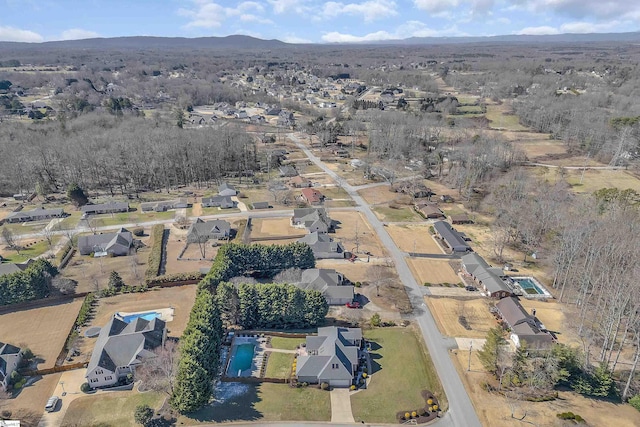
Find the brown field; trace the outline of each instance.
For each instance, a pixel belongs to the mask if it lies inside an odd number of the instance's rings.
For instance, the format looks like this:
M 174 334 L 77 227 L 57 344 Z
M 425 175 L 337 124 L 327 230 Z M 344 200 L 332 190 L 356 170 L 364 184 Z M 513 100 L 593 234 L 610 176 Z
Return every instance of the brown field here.
M 39 307 L 0 315 L 0 335 L 2 342 L 10 343 L 17 346 L 30 348 L 36 356 L 44 360 L 37 368 L 44 369 L 53 367 L 59 354 L 62 350 L 76 318 L 83 301 L 81 297 L 72 300 L 46 305 L 47 301 L 43 299 L 43 305 Z
M 373 205 L 389 203 L 398 197 L 398 193 L 393 192 L 389 190 L 389 185 L 385 183 L 378 186 L 363 189 L 358 191 L 358 192 L 368 203 Z
M 639 179 L 627 171 L 621 170 L 588 170 L 584 171 L 584 176 L 581 183 L 580 183 L 583 172 L 582 170 L 564 170 L 564 179 L 572 186 L 572 190 L 577 193 L 591 193 L 602 188 L 611 188 L 626 189 L 630 188 L 640 193 L 640 179 Z M 561 179 L 559 169 L 555 168 L 535 168 L 538 175 L 551 182 Z
M 256 238 L 267 237 L 300 236 L 306 235 L 306 229 L 298 229 L 291 226 L 291 220 L 288 218 L 258 218 L 252 220 L 252 225 L 251 236 Z
M 497 325 L 497 322 L 489 310 L 491 300 L 485 298 L 471 299 L 435 298 L 426 297 L 425 299 L 435 319 L 442 334 L 451 337 L 480 338 L 486 338 L 488 330 Z M 467 330 L 457 321 L 462 314 L 467 320 L 472 330 Z
M 93 318 L 90 322 L 90 326 L 103 327 L 115 312 L 135 312 L 172 307 L 174 308 L 174 316 L 172 321 L 167 323 L 167 334 L 171 337 L 180 337 L 186 326 L 195 297 L 197 288 L 196 284 L 169 288 L 155 289 L 143 293 L 123 294 L 100 299 L 98 305 L 95 309 Z M 83 360 L 79 359 L 84 356 L 88 360 L 96 340 L 82 337 L 77 344 L 82 354 L 75 361 L 79 362 Z
M 14 399 L 10 399 L 0 404 L 0 409 L 11 411 L 11 418 L 17 420 L 21 420 L 21 426 L 33 427 L 37 426 L 42 416 L 44 407 L 48 399 L 52 395 L 62 374 L 58 373 L 39 377 L 33 384 L 25 386 Z
M 453 350 L 452 356 L 458 372 L 473 403 L 480 420 L 484 426 L 499 427 L 509 427 L 522 425 L 555 426 L 561 427 L 569 424 L 564 424 L 557 418 L 557 414 L 570 411 L 583 417 L 589 426 L 602 426 L 611 425 L 612 420 L 616 427 L 631 427 L 640 425 L 640 413 L 630 405 L 613 403 L 602 400 L 590 399 L 571 392 L 560 391 L 558 400 L 546 402 L 530 402 L 513 400 L 496 393 L 489 393 L 483 390 L 481 385 L 488 381 L 497 382 L 485 372 L 477 356 L 477 351 L 472 351 L 471 364 L 471 371 L 467 371 L 469 352 L 465 351 Z M 520 419 L 526 414 L 523 422 L 519 422 L 510 416 L 512 406 L 515 410 L 514 416 Z
M 549 331 L 557 332 L 557 337 L 559 342 L 564 344 L 576 346 L 581 346 L 582 344 L 572 327 L 572 323 L 570 319 L 573 317 L 573 307 L 553 300 L 545 302 L 537 300 L 532 300 L 520 298 L 521 305 L 530 313 L 535 307 L 536 311 L 536 315 Z
M 346 251 L 353 251 L 355 248 L 356 227 L 358 232 L 359 248 L 361 253 L 368 251 L 375 257 L 382 257 L 386 256 L 386 252 L 377 235 L 363 215 L 358 212 L 334 212 L 329 213 L 332 219 L 338 222 L 335 234 L 330 235 L 335 239 L 342 242 Z
M 202 268 L 211 266 L 211 261 L 196 261 L 178 260 L 177 258 L 184 247 L 186 238 L 187 230 L 181 230 L 171 227 L 166 249 L 167 253 L 165 270 L 166 274 L 184 273 L 198 271 Z M 182 257 L 186 258 L 200 258 L 200 252 L 197 244 L 191 244 L 189 248 Z M 217 252 L 217 248 L 207 246 L 207 258 L 213 258 Z M 198 253 L 192 254 L 194 249 Z
M 113 271 L 119 272 L 126 285 L 138 285 L 143 282 L 151 247 L 140 248 L 137 253 L 128 256 L 93 258 L 88 255 L 84 256 L 76 252 L 62 272 L 63 276 L 74 280 L 78 282 L 76 289 L 76 293 L 94 291 L 106 288 L 108 283 L 109 274 Z
M 350 163 L 343 160 L 339 162 L 325 162 L 326 166 L 348 182 L 351 185 L 357 186 L 366 184 L 372 182 L 364 177 L 363 169 L 353 168 Z M 314 154 L 320 158 L 324 153 L 314 150 Z
M 407 262 L 411 270 L 419 284 L 429 283 L 434 284 L 448 283 L 453 284 L 462 282 L 457 274 L 450 265 L 448 260 L 431 259 L 423 258 L 407 258 Z
M 389 224 L 386 229 L 400 250 L 407 252 L 428 253 L 439 254 L 443 252 L 429 232 L 430 224 L 400 225 Z

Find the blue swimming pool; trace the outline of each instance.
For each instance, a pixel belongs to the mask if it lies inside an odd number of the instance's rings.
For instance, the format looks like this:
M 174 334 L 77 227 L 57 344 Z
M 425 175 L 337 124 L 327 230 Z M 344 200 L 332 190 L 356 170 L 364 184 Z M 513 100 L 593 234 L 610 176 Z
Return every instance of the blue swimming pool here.
M 524 277 L 526 278 L 513 278 L 514 281 L 519 284 L 522 289 L 529 294 L 545 294 L 544 290 L 539 287 L 533 279 Z
M 145 320 L 149 320 L 149 321 L 155 318 L 160 317 L 160 313 L 154 312 L 148 312 L 144 313 L 141 313 L 124 316 L 121 316 L 123 321 L 127 323 L 129 323 L 138 318 L 141 318 Z
M 255 348 L 255 344 L 249 343 L 244 344 L 240 344 L 235 347 L 235 354 L 233 354 L 227 372 L 227 376 L 239 376 L 239 373 L 246 370 L 251 368 Z

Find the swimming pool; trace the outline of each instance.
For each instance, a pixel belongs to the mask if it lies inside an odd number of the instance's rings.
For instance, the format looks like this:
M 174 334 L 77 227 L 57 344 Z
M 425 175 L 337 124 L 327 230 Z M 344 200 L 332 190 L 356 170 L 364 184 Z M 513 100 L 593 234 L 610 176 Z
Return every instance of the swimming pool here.
M 240 376 L 241 372 L 251 368 L 252 365 L 255 347 L 255 344 L 251 343 L 246 343 L 244 344 L 240 344 L 235 347 L 235 352 L 232 356 L 227 372 L 227 376 Z
M 154 312 L 146 312 L 144 313 L 139 313 L 123 316 L 121 316 L 123 321 L 126 323 L 129 323 L 133 321 L 138 318 L 141 318 L 149 321 L 155 318 L 160 317 L 160 313 Z
M 522 277 L 520 278 L 513 278 L 514 281 L 519 284 L 524 291 L 529 294 L 543 294 L 547 293 L 537 285 L 533 278 L 526 277 Z

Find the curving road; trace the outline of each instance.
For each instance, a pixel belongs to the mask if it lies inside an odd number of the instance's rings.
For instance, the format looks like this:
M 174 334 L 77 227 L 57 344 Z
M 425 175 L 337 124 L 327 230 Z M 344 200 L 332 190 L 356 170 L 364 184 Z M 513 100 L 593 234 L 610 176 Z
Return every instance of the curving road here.
M 449 402 L 449 410 L 439 423 L 459 427 L 470 427 L 481 426 L 472 403 L 457 372 L 449 355 L 449 351 L 457 346 L 454 340 L 444 337 L 439 331 L 432 315 L 424 302 L 420 289 L 407 264 L 403 253 L 397 246 L 385 229 L 383 224 L 371 210 L 368 203 L 357 193 L 356 189 L 330 169 L 306 147 L 295 134 L 290 134 L 289 138 L 306 154 L 311 161 L 321 168 L 343 188 L 355 202 L 357 206 L 357 210 L 363 212 L 389 253 L 395 264 L 400 279 L 407 289 L 408 295 L 414 310 L 414 320 L 418 323 L 432 359 L 441 381 Z

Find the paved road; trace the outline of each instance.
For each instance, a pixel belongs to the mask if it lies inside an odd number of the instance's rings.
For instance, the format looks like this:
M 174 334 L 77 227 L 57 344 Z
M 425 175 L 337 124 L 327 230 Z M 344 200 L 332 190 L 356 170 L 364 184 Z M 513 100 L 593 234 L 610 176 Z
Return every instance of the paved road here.
M 449 402 L 449 410 L 439 424 L 444 424 L 459 427 L 470 427 L 481 426 L 472 403 L 456 370 L 449 354 L 450 349 L 455 347 L 455 341 L 442 336 L 438 329 L 433 317 L 423 300 L 422 293 L 406 262 L 405 258 L 380 221 L 371 210 L 366 202 L 352 186 L 325 165 L 305 146 L 295 134 L 290 134 L 289 138 L 308 156 L 311 161 L 321 168 L 339 184 L 353 199 L 357 205 L 359 211 L 363 212 L 385 246 L 394 261 L 399 277 L 405 286 L 414 310 L 414 319 L 419 325 L 430 354 L 443 386 Z

